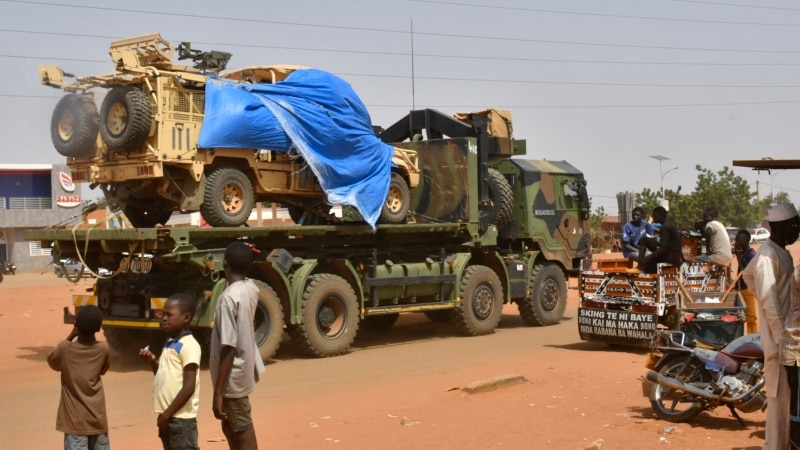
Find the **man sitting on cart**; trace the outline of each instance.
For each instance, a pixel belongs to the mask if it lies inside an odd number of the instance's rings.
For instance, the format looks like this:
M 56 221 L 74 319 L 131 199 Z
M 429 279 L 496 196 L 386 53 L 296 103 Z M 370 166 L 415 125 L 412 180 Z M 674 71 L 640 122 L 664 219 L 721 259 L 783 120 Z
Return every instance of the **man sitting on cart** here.
M 732 259 L 732 255 L 730 239 L 722 223 L 717 220 L 718 212 L 716 208 L 709 207 L 705 209 L 702 219 L 698 220 L 697 225 L 698 231 L 702 232 L 706 240 L 706 253 L 697 256 L 696 261 L 714 264 L 721 266 L 730 266 Z
M 676 226 L 673 222 L 667 220 L 667 210 L 661 206 L 653 208 L 652 214 L 653 220 L 656 224 L 660 224 L 659 237 L 651 236 L 645 236 L 641 238 L 639 249 L 639 267 L 646 273 L 653 274 L 657 273 L 657 268 L 659 263 L 668 263 L 679 267 L 683 262 L 681 235 Z M 646 254 L 649 249 L 652 253 Z
M 650 223 L 641 219 L 644 215 L 644 211 L 642 207 L 638 206 L 633 208 L 630 221 L 623 225 L 622 230 L 622 251 L 623 255 L 630 260 L 639 261 L 639 255 L 640 241 L 643 236 L 650 235 L 655 235 L 655 227 Z

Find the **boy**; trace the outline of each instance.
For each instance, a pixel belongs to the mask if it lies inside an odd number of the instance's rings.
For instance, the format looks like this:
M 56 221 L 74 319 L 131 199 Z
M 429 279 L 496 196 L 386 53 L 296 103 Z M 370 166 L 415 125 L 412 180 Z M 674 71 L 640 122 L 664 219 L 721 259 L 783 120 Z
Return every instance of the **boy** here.
M 227 246 L 224 256 L 223 268 L 228 285 L 219 297 L 215 311 L 209 366 L 213 385 L 213 411 L 216 418 L 222 421 L 222 429 L 228 441 L 230 450 L 257 450 L 257 441 L 252 421 L 249 394 L 253 392 L 259 375 L 263 372 L 264 368 L 255 343 L 254 328 L 254 316 L 258 302 L 258 288 L 252 280 L 244 277 L 252 261 L 252 249 L 240 241 L 235 241 Z
M 736 280 L 735 286 L 739 291 L 742 296 L 745 303 L 745 322 L 748 333 L 758 333 L 758 321 L 756 300 L 752 291 L 749 290 L 741 274 Z M 750 232 L 746 230 L 740 230 L 735 237 L 734 250 L 738 263 L 737 273 L 742 274 L 749 263 L 755 258 L 756 254 L 755 250 L 749 246 L 751 236 Z
M 170 296 L 164 306 L 160 327 L 168 334 L 159 359 L 145 347 L 139 351 L 139 355 L 150 363 L 155 376 L 153 388 L 153 409 L 157 414 L 157 425 L 159 437 L 165 450 L 198 450 L 197 414 L 199 399 L 199 366 L 201 358 L 201 348 L 189 329 L 196 308 L 195 299 L 190 294 L 181 293 Z
M 103 317 L 102 313 L 98 307 L 92 305 L 83 307 L 77 313 L 75 325 L 65 340 L 60 342 L 47 356 L 48 365 L 54 370 L 61 372 L 61 395 L 57 414 L 56 429 L 64 433 L 64 450 L 109 450 L 108 427 L 104 391 L 101 376 L 108 371 L 110 364 L 110 352 L 107 343 L 97 341 L 95 335 L 101 328 Z

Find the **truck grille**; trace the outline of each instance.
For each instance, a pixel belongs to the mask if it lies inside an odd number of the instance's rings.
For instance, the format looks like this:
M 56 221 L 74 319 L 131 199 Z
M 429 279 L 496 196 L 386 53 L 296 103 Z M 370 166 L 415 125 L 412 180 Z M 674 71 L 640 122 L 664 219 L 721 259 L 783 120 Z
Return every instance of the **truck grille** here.
M 165 96 L 163 108 L 165 119 L 183 122 L 188 122 L 201 123 L 204 116 L 205 93 L 201 91 L 191 91 L 183 89 L 165 88 Z

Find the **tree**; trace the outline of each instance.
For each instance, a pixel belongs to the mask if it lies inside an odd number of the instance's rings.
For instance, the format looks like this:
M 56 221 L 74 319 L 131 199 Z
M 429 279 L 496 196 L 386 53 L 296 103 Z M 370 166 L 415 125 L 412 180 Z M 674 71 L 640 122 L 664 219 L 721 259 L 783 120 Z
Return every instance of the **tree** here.
M 598 206 L 595 210 L 590 216 L 590 226 L 594 229 L 598 229 L 602 228 L 602 223 L 605 218 L 605 211 L 603 206 Z
M 702 214 L 702 210 L 709 206 L 715 206 L 719 212 L 719 221 L 724 224 L 742 228 L 759 219 L 758 207 L 753 200 L 755 192 L 750 191 L 750 187 L 746 180 L 736 175 L 727 166 L 715 173 L 698 165 L 696 169 L 699 173 L 695 190 L 692 194 L 701 208 L 696 214 Z
M 754 200 L 755 192 L 750 191 L 750 187 L 745 179 L 734 174 L 730 168 L 726 167 L 716 173 L 697 165 L 696 169 L 698 173 L 697 183 L 693 192 L 689 194 L 682 194 L 680 185 L 676 191 L 666 190 L 665 196 L 669 203 L 669 219 L 677 224 L 680 229 L 692 229 L 696 220 L 701 217 L 706 207 L 716 207 L 719 212 L 719 219 L 723 224 L 743 228 L 752 223 L 760 223 L 762 217 L 766 216 L 766 209 L 773 199 L 769 197 L 758 202 Z M 646 214 L 650 215 L 654 207 L 659 205 L 659 196 L 657 191 L 653 191 L 645 187 L 641 192 L 636 194 L 636 202 L 645 209 Z M 779 203 L 788 202 L 788 196 L 782 193 L 775 197 Z

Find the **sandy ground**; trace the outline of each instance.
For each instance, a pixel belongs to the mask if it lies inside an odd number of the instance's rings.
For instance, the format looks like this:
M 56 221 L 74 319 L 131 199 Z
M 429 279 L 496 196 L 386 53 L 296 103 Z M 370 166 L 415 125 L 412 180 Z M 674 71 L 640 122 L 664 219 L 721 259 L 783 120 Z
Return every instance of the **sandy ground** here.
M 295 354 L 290 342 L 285 341 L 251 399 L 260 448 L 299 449 L 326 447 L 348 449 L 458 449 L 531 448 L 582 449 L 601 439 L 603 449 L 665 448 L 684 449 L 760 449 L 764 438 L 764 412 L 742 414 L 748 426 L 742 427 L 725 408 L 707 412 L 689 424 L 674 424 L 657 419 L 640 387 L 647 353 L 641 349 L 616 347 L 579 341 L 576 320 L 577 292 L 572 279 L 566 318 L 557 326 L 536 328 L 524 326 L 514 306 L 506 306 L 500 328 L 493 335 L 471 338 L 460 337 L 418 315 L 405 315 L 391 330 L 381 333 L 360 333 L 350 354 L 328 359 L 306 359 Z M 62 308 L 70 304 L 71 295 L 82 293 L 93 284 L 88 278 L 74 285 L 49 273 L 8 275 L 0 286 L 0 388 L 3 449 L 61 449 L 63 436 L 53 429 L 59 393 L 59 375 L 46 365 L 45 356 L 70 329 L 62 323 Z M 104 377 L 111 441 L 115 449 L 160 449 L 149 401 L 153 374 L 133 355 L 113 355 L 111 371 Z M 201 374 L 200 444 L 203 449 L 227 449 L 227 445 L 210 408 L 210 376 L 205 369 Z M 469 395 L 457 388 L 477 380 L 508 374 L 522 374 L 526 380 L 523 384 L 491 392 Z M 792 247 L 796 260 L 800 243 Z

